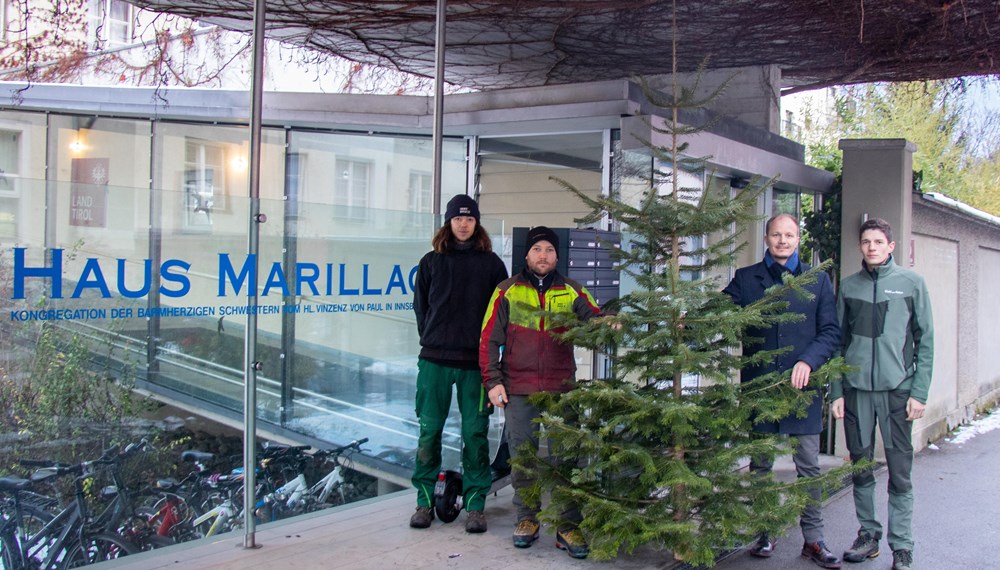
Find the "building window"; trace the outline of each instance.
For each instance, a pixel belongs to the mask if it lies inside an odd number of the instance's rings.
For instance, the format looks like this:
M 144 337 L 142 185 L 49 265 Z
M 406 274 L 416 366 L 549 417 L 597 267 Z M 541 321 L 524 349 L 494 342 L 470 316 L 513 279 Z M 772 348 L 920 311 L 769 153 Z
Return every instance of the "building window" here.
M 15 182 L 20 170 L 20 147 L 21 133 L 18 131 L 0 129 L 0 191 L 13 191 Z
M 409 176 L 409 186 L 408 188 L 410 212 L 432 212 L 432 177 L 431 173 L 411 170 Z
M 333 204 L 355 208 L 364 208 L 368 206 L 369 198 L 369 179 L 370 163 L 365 161 L 346 159 L 336 159 L 336 166 L 337 174 Z
M 224 151 L 220 146 L 189 139 L 185 146 L 185 161 L 183 185 L 183 195 L 185 215 L 185 225 L 190 228 L 211 227 L 213 210 L 219 207 L 218 201 L 222 196 L 223 181 Z
M 88 32 L 91 50 L 130 44 L 133 40 L 133 6 L 122 0 L 90 0 L 90 28 Z

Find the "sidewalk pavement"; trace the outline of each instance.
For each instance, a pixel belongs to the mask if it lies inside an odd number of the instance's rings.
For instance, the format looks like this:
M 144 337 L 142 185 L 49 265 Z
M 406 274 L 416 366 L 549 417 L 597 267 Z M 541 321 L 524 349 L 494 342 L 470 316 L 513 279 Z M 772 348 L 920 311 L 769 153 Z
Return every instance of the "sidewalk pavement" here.
M 539 539 L 531 549 L 513 549 L 510 537 L 515 518 L 509 485 L 487 501 L 488 533 L 476 535 L 464 533 L 464 514 L 448 525 L 437 520 L 429 530 L 411 530 L 407 523 L 416 501 L 412 490 L 304 517 L 259 527 L 255 537 L 256 549 L 243 549 L 244 537 L 240 532 L 132 556 L 100 566 L 104 568 L 144 570 L 179 569 L 301 570 L 349 568 L 466 569 L 552 569 L 561 568 L 670 569 L 678 566 L 668 553 L 640 548 L 634 555 L 607 562 L 575 560 L 554 547 L 554 535 L 544 526 Z M 1000 429 L 979 435 L 960 445 L 944 441 L 918 454 L 914 466 L 915 508 L 913 523 L 915 539 L 915 568 L 930 570 L 1000 568 L 994 546 L 1000 541 L 1000 488 L 996 477 L 1000 470 Z M 725 570 L 806 569 L 818 567 L 800 556 L 801 534 L 796 526 L 779 538 L 774 556 L 768 560 L 755 558 L 740 550 L 719 561 L 716 567 Z M 848 488 L 830 499 L 824 509 L 827 545 L 838 555 L 853 542 L 857 529 L 851 492 Z M 888 570 L 893 560 L 884 538 L 880 557 L 858 564 L 845 563 L 843 567 L 858 570 Z M 884 522 L 886 507 L 886 474 L 884 468 L 878 476 L 879 496 L 878 511 Z M 784 477 L 795 476 L 790 459 L 775 466 Z M 842 459 L 824 456 L 827 465 Z
M 917 454 L 913 466 L 914 510 L 912 525 L 914 536 L 914 568 L 925 570 L 992 570 L 1000 567 L 996 546 L 1000 541 L 1000 428 L 976 436 L 961 444 L 951 443 L 945 439 Z M 799 529 L 795 526 L 778 539 L 775 552 L 770 559 L 755 558 L 744 551 L 737 552 L 717 564 L 716 568 L 724 570 L 806 570 L 819 567 L 800 555 L 802 539 Z M 824 508 L 826 544 L 838 557 L 852 544 L 859 527 L 855 516 L 852 489 L 848 487 L 829 500 Z M 842 568 L 853 570 L 889 570 L 892 565 L 892 554 L 884 536 L 880 544 L 881 553 L 877 558 L 856 564 L 845 562 Z M 878 474 L 877 512 L 882 525 L 886 526 L 887 498 L 887 472 L 883 467 Z

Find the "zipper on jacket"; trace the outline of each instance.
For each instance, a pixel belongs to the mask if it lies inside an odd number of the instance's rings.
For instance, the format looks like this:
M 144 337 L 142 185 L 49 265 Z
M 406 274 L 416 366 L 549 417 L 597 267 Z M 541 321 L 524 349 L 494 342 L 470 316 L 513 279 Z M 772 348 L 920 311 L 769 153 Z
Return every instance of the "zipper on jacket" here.
M 542 378 L 546 377 L 544 368 L 545 364 L 544 353 L 545 344 L 544 339 L 546 324 L 544 315 L 539 317 L 539 334 L 537 338 L 536 358 L 538 359 L 538 367 L 539 373 L 537 377 L 538 385 L 538 390 L 541 391 L 543 387 Z M 546 311 L 546 294 L 538 289 L 540 311 Z M 543 280 L 539 278 L 539 286 L 541 286 Z
M 881 335 L 881 331 L 877 332 L 873 329 L 872 348 L 872 360 L 869 380 L 870 386 L 869 390 L 874 391 L 877 348 L 877 339 Z M 877 323 L 877 285 L 879 273 L 877 267 L 873 273 L 872 318 L 872 324 L 874 328 Z

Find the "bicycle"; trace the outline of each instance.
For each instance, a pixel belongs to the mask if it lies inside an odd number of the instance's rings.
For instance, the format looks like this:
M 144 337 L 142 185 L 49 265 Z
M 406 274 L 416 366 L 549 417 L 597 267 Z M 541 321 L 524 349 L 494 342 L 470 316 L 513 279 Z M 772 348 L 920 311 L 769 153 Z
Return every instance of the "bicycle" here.
M 0 492 L 4 493 L 2 522 L 0 526 L 0 556 L 4 570 L 53 570 L 115 559 L 137 552 L 138 548 L 119 534 L 105 530 L 91 520 L 86 502 L 84 482 L 93 477 L 95 468 L 113 463 L 117 447 L 105 451 L 100 459 L 72 465 L 51 464 L 35 471 L 29 479 L 6 477 L 0 480 Z M 55 515 L 28 500 L 28 489 L 32 484 L 63 476 L 73 476 L 74 499 Z M 29 464 L 38 462 L 24 461 Z
M 273 453 L 270 459 L 271 464 L 289 463 L 295 465 L 296 475 L 257 502 L 255 514 L 261 520 L 275 520 L 298 514 L 319 510 L 346 503 L 345 483 L 342 471 L 341 455 L 350 450 L 361 451 L 361 446 L 370 439 L 363 438 L 342 446 L 326 450 L 320 450 L 310 455 L 303 453 L 308 446 L 291 447 L 283 448 L 280 453 Z M 312 486 L 307 486 L 305 474 L 305 461 L 315 461 L 334 462 L 334 468 Z M 337 502 L 331 502 L 331 497 L 337 497 Z
M 203 505 L 209 501 L 208 497 L 203 497 L 200 490 L 203 486 L 199 480 L 209 477 L 206 465 L 215 458 L 215 454 L 193 450 L 188 450 L 181 453 L 181 460 L 194 465 L 196 469 L 180 480 L 172 478 L 157 479 L 147 491 L 152 499 L 136 511 L 143 516 L 150 531 L 156 535 L 178 543 L 202 538 L 205 534 L 192 524 L 194 520 L 202 515 L 198 505 Z

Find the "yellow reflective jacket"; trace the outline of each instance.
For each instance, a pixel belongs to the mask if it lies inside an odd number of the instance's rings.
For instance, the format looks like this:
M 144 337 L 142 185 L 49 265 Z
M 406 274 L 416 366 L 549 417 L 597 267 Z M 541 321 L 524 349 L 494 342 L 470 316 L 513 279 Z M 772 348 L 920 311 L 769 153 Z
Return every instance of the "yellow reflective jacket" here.
M 570 390 L 575 379 L 576 368 L 572 345 L 563 343 L 553 338 L 551 333 L 563 330 L 548 328 L 545 317 L 539 310 L 558 313 L 575 313 L 582 321 L 600 315 L 600 310 L 591 294 L 579 283 L 553 271 L 549 287 L 540 289 L 531 282 L 538 278 L 525 271 L 498 284 L 485 313 L 480 340 L 479 361 L 487 391 L 502 382 L 508 394 L 526 395 L 541 391 L 564 392 Z

